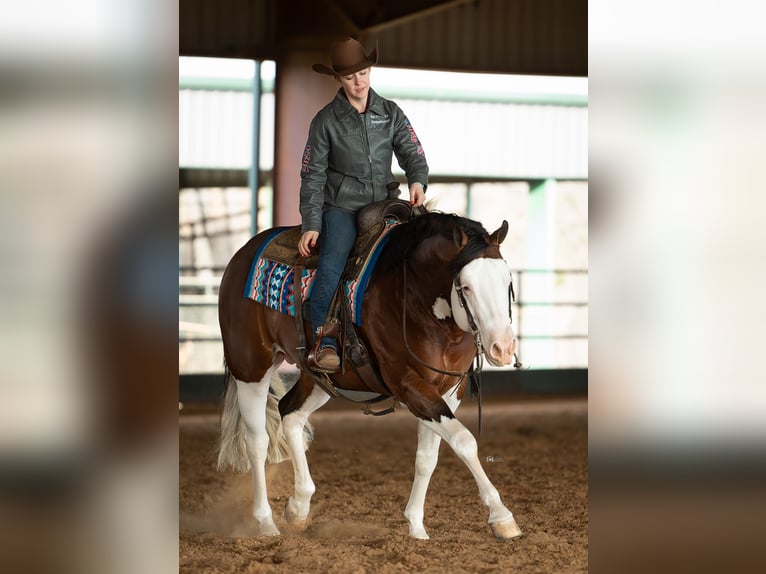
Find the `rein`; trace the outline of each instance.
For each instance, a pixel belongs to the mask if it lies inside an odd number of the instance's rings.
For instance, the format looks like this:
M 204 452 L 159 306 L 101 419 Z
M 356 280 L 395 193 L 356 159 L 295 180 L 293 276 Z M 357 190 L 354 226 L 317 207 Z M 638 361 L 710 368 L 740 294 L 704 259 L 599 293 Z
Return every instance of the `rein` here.
M 434 372 L 459 378 L 455 386 L 455 390 L 468 374 L 478 399 L 478 419 L 479 435 L 482 435 L 482 410 L 480 376 L 483 363 L 483 349 L 479 332 L 472 315 L 463 297 L 462 290 L 458 289 L 459 296 L 468 316 L 476 348 L 476 354 L 470 368 L 463 372 L 446 370 L 438 368 L 428 364 L 415 354 L 408 342 L 406 325 L 407 275 L 407 261 L 406 258 L 403 262 L 403 283 L 404 295 L 402 299 L 402 331 L 404 344 L 410 356 L 419 364 Z M 457 275 L 455 280 L 455 287 L 458 288 Z
M 417 356 L 411 348 L 407 339 L 406 319 L 407 277 L 407 259 L 403 263 L 403 283 L 404 293 L 402 307 L 402 330 L 404 344 L 410 356 L 419 364 L 435 372 L 445 375 L 459 377 L 455 389 L 467 374 L 470 378 L 472 389 L 478 400 L 478 419 L 479 435 L 482 435 L 482 416 L 481 373 L 483 366 L 483 347 L 479 330 L 464 294 L 464 286 L 460 285 L 458 281 L 459 272 L 454 276 L 453 285 L 456 291 L 460 305 L 464 310 L 473 336 L 476 349 L 476 354 L 470 368 L 464 372 L 444 370 L 430 365 Z M 509 315 L 511 307 L 511 303 L 515 301 L 515 294 L 512 281 L 509 285 Z M 516 353 L 514 353 L 514 368 L 524 368 Z
M 419 364 L 435 372 L 446 375 L 460 377 L 458 384 L 468 374 L 468 370 L 463 372 L 444 370 L 430 365 L 418 357 L 411 348 L 407 340 L 406 325 L 406 307 L 407 291 L 406 286 L 407 284 L 406 259 L 403 264 L 404 294 L 402 308 L 402 327 L 404 344 L 411 357 Z M 477 349 L 477 356 L 480 351 L 481 345 L 477 330 L 474 334 L 475 342 Z
M 454 287 L 457 293 L 460 305 L 464 310 L 472 332 L 477 350 L 475 358 L 475 364 L 472 369 L 470 374 L 473 391 L 478 399 L 478 425 L 479 435 L 482 436 L 482 407 L 481 384 L 481 373 L 483 366 L 483 347 L 481 341 L 480 333 L 463 291 L 464 287 L 457 282 L 459 273 L 454 276 Z

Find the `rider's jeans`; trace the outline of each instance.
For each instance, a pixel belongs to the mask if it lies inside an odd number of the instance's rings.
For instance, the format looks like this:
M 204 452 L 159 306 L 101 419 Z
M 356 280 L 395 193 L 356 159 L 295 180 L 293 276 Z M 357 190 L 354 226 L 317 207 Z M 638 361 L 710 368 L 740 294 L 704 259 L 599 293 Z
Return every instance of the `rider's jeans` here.
M 312 290 L 310 308 L 312 327 L 314 333 L 325 323 L 328 310 L 356 237 L 357 229 L 356 221 L 357 213 L 340 210 L 324 210 L 322 229 L 320 236 L 320 245 L 318 266 Z M 334 339 L 324 337 L 320 346 L 328 345 L 338 349 Z

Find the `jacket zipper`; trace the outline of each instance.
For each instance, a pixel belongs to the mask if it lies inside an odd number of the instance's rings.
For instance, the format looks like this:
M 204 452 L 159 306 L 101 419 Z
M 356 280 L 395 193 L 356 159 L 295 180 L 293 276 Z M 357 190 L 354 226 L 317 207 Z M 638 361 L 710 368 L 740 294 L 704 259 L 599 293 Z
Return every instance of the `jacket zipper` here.
M 365 144 L 367 152 L 367 157 L 370 169 L 370 179 L 372 182 L 372 159 L 367 128 L 366 114 L 359 114 L 361 120 L 363 125 L 364 133 Z

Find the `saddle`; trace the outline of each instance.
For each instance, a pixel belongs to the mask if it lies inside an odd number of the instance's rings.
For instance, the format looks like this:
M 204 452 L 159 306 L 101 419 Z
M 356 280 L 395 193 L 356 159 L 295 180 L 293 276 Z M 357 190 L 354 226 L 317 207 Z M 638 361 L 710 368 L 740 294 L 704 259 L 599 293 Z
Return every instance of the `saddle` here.
M 365 262 L 377 239 L 385 229 L 387 225 L 386 221 L 392 219 L 399 221 L 406 221 L 419 212 L 407 202 L 399 199 L 393 199 L 374 203 L 366 206 L 359 211 L 357 217 L 357 238 L 349 256 L 348 262 L 343 274 L 344 279 L 354 277 L 358 274 L 359 269 Z M 267 259 L 295 267 L 299 264 L 305 269 L 316 269 L 318 264 L 318 252 L 314 252 L 307 259 L 300 256 L 297 249 L 302 233 L 301 226 L 295 226 L 288 229 L 274 238 L 264 249 L 262 256 Z
M 340 280 L 356 278 L 363 269 L 379 237 L 392 222 L 404 222 L 421 213 L 404 200 L 392 199 L 371 204 L 361 209 L 357 216 L 357 237 Z M 371 389 L 384 396 L 390 397 L 391 393 L 370 361 L 370 356 L 353 323 L 348 314 L 347 307 L 342 300 L 343 290 L 338 288 L 331 304 L 327 322 L 331 327 L 325 334 L 337 338 L 341 350 L 341 368 L 343 372 L 349 363 L 359 378 Z M 265 249 L 262 256 L 294 266 L 298 277 L 304 268 L 315 269 L 318 261 L 318 253 L 305 258 L 298 254 L 297 249 L 302 229 L 298 226 L 282 234 Z M 298 345 L 300 367 L 306 370 L 307 341 L 311 340 L 310 328 L 303 319 L 308 313 L 309 300 L 304 302 L 301 297 L 301 289 L 295 289 L 295 318 L 299 341 Z M 338 392 L 319 377 L 315 377 L 322 387 L 333 396 L 338 396 Z

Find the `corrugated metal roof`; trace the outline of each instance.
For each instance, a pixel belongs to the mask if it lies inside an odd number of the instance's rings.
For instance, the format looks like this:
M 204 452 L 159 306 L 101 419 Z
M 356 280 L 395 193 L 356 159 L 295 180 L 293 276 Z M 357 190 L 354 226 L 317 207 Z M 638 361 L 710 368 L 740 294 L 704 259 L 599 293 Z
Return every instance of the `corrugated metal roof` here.
M 588 54 L 588 0 L 482 0 L 433 2 L 406 0 L 341 0 L 330 2 L 311 0 L 185 0 L 179 3 L 179 49 L 181 54 L 262 59 L 277 58 L 292 49 L 309 49 L 324 53 L 331 38 L 352 33 L 369 44 L 379 41 L 381 49 L 380 65 L 507 73 L 587 76 Z
M 520 74 L 587 75 L 587 0 L 478 0 L 459 4 L 432 14 L 377 31 L 374 35 L 381 47 L 381 65 L 479 71 L 500 71 Z

